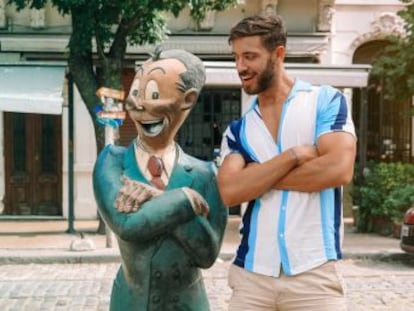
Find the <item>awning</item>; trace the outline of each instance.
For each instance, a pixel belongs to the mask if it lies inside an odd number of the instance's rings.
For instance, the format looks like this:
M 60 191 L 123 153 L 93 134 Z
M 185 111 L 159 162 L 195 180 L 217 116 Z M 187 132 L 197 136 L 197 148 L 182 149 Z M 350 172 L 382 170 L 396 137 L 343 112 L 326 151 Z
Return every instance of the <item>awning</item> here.
M 317 85 L 327 84 L 339 88 L 359 88 L 366 87 L 368 83 L 369 72 L 372 66 L 368 65 L 328 66 L 316 64 L 292 64 L 286 63 L 285 66 L 288 74 L 292 77 L 300 79 L 311 83 Z M 206 85 L 215 86 L 241 86 L 240 79 L 235 68 L 234 63 L 228 62 L 204 62 L 206 68 L 207 76 Z
M 32 64 L 0 64 L 0 111 L 31 113 L 48 114 L 62 114 L 62 109 L 63 101 L 62 90 L 64 82 L 65 70 L 65 65 L 41 64 Z
M 231 52 L 231 47 L 228 42 L 228 35 L 221 35 L 205 33 L 201 35 L 182 34 L 172 34 L 160 44 L 163 49 L 183 49 L 197 55 L 208 55 L 213 56 L 222 55 L 229 56 Z M 329 36 L 325 33 L 310 33 L 306 34 L 300 33 L 289 33 L 289 38 L 287 41 L 287 56 L 311 56 L 318 55 L 328 48 L 329 44 Z M 146 55 L 153 52 L 156 46 L 152 44 L 146 45 L 134 45 L 128 46 L 128 53 L 135 54 L 142 54 Z M 14 46 L 21 43 L 15 39 L 10 38 L 6 41 L 2 38 L 2 50 L 4 44 L 10 50 L 15 50 Z M 35 45 L 29 43 L 34 39 L 27 38 L 26 46 Z

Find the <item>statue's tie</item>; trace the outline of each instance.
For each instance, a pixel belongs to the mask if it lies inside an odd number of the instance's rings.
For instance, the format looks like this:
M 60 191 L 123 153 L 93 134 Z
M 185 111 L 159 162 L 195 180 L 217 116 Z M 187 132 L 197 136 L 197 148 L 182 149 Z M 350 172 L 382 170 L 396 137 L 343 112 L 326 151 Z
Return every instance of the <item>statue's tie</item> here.
M 151 183 L 157 188 L 161 190 L 165 190 L 165 185 L 161 178 L 162 173 L 163 169 L 163 164 L 162 159 L 153 155 L 149 158 L 147 165 L 149 171 L 152 176 Z

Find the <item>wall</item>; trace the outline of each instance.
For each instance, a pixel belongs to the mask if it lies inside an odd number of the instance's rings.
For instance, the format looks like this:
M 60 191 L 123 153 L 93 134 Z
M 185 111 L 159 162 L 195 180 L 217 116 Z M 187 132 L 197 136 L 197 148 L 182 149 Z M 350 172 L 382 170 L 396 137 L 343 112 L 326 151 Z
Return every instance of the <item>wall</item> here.
M 96 152 L 95 133 L 92 120 L 87 110 L 85 105 L 81 99 L 79 94 L 76 90 L 75 97 L 75 165 L 74 169 L 76 173 L 75 182 L 75 217 L 91 217 L 96 216 L 96 211 L 93 209 L 96 207 L 94 198 L 91 178 L 92 174 L 93 166 L 96 160 L 97 150 Z
M 331 56 L 331 62 L 334 64 L 351 64 L 354 52 L 359 46 L 368 41 L 382 38 L 391 33 L 393 28 L 392 23 L 396 22 L 392 17 L 396 17 L 396 12 L 402 8 L 401 2 L 396 0 L 390 1 L 374 1 L 368 0 L 364 1 L 350 0 L 340 0 L 336 2 L 334 21 L 335 32 L 332 38 L 332 50 L 329 52 Z M 391 18 L 383 19 L 384 14 L 387 14 Z

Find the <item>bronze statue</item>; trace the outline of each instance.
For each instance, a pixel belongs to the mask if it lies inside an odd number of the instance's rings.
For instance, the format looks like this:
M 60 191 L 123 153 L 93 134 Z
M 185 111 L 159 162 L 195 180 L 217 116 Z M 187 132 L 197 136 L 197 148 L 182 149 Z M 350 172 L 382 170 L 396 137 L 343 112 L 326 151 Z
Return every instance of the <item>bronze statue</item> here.
M 110 145 L 101 152 L 95 165 L 93 178 L 95 195 L 100 213 L 106 223 L 117 236 L 122 263 L 114 282 L 111 297 L 110 310 L 160 310 L 201 311 L 210 310 L 200 268 L 207 268 L 213 265 L 219 253 L 227 220 L 227 210 L 223 204 L 217 188 L 215 167 L 213 163 L 199 160 L 185 153 L 174 140 L 175 135 L 194 105 L 205 81 L 205 69 L 200 59 L 192 54 L 182 50 L 156 50 L 155 55 L 138 68 L 126 104 L 126 108 L 137 129 L 138 135 L 128 148 Z

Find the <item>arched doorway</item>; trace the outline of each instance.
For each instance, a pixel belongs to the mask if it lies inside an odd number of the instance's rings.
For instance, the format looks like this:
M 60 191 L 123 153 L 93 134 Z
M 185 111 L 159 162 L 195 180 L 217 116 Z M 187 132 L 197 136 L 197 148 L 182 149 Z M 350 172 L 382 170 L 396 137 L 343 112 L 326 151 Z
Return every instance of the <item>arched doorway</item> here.
M 367 95 L 367 131 L 366 135 L 367 139 L 367 160 L 372 160 L 394 162 L 412 162 L 411 144 L 412 126 L 410 111 L 411 105 L 411 101 L 395 102 L 385 99 L 383 93 L 383 85 L 381 77 L 369 77 L 369 85 Z M 387 45 L 389 41 L 381 40 L 375 40 L 362 45 L 355 51 L 353 59 L 353 64 L 372 64 L 381 53 Z M 353 94 L 353 117 L 357 130 L 360 128 L 360 115 L 359 117 L 361 101 L 360 90 L 355 90 Z

